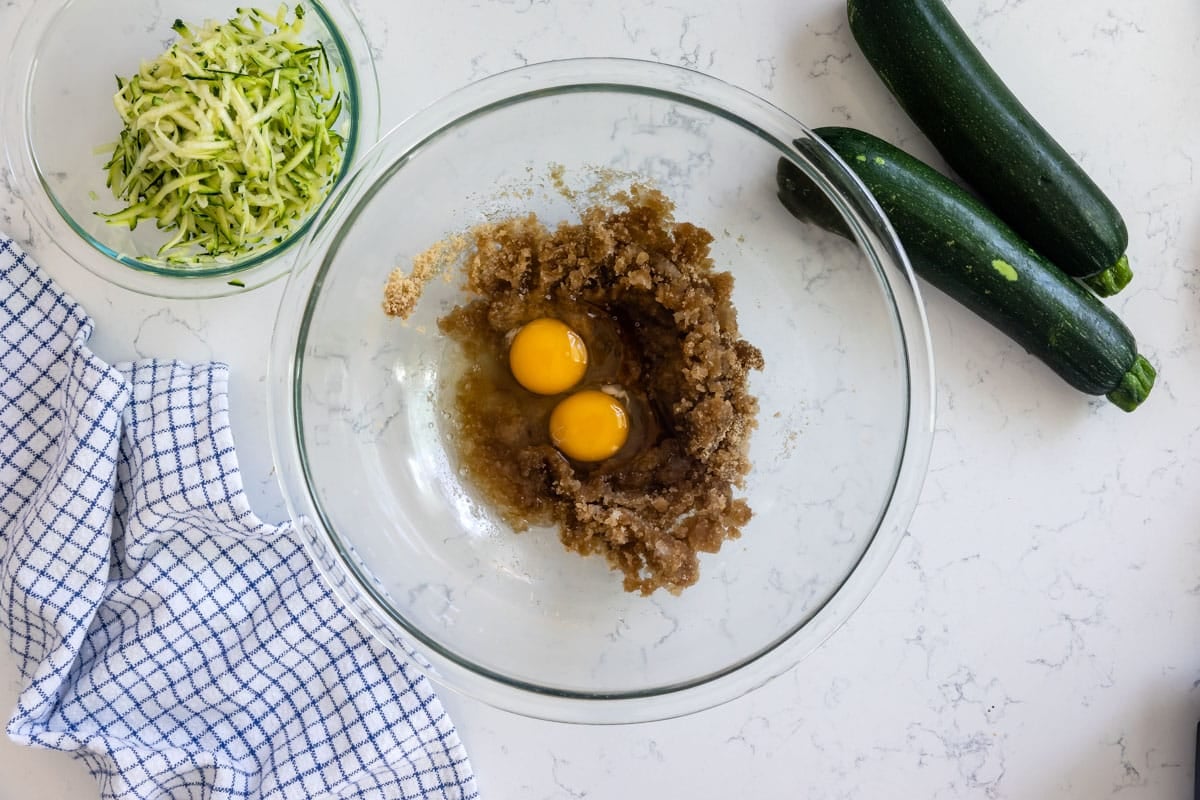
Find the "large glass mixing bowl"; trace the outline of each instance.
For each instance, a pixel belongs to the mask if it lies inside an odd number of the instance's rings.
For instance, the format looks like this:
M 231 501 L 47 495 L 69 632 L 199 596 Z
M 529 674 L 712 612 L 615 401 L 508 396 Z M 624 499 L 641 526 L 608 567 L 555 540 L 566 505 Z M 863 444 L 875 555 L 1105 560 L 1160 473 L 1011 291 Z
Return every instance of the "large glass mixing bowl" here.
M 524 67 L 461 89 L 400 125 L 365 156 L 304 244 L 278 316 L 270 372 L 274 456 L 297 529 L 342 600 L 390 646 L 413 657 L 438 682 L 495 705 L 535 717 L 590 723 L 632 722 L 684 714 L 731 699 L 788 669 L 845 621 L 882 574 L 903 535 L 924 478 L 932 432 L 932 368 L 928 334 L 916 283 L 896 238 L 873 200 L 845 166 L 801 124 L 757 97 L 702 74 L 663 65 L 625 60 L 571 60 Z M 380 305 L 387 275 L 438 241 L 477 223 L 535 211 L 546 223 L 578 220 L 579 189 L 595 174 L 637 176 L 663 190 L 676 204 L 676 217 L 713 231 L 715 262 L 735 275 L 734 299 L 743 336 L 763 351 L 767 367 L 750 381 L 761 407 L 750 450 L 753 466 L 743 493 L 755 512 L 740 538 L 701 558 L 700 582 L 679 594 L 629 595 L 602 558 L 567 553 L 552 529 L 515 533 L 480 499 L 456 467 L 450 394 L 458 347 L 438 332 L 437 318 L 465 297 L 460 280 L 432 282 L 406 324 L 385 316 Z M 777 200 L 775 174 L 780 157 L 794 163 L 829 194 L 855 235 L 851 241 L 796 221 Z

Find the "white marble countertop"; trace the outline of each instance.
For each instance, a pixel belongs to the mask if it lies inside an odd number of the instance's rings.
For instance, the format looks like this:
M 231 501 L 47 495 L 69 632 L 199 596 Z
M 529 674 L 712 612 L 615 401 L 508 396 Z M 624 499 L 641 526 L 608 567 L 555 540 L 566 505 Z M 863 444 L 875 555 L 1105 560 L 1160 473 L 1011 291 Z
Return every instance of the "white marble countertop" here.
M 1191 0 L 952 0 L 951 7 L 1010 85 L 1113 197 L 1128 221 L 1136 282 L 1112 302 L 1161 372 L 1148 404 L 1132 416 L 1076 394 L 1014 345 L 935 291 L 926 291 L 938 373 L 938 420 L 930 473 L 909 533 L 879 586 L 851 621 L 799 667 L 741 700 L 687 719 L 630 727 L 570 727 L 521 719 L 457 696 L 444 696 L 474 761 L 484 798 L 1015 798 L 1183 798 L 1191 788 L 1194 732 L 1200 709 L 1200 182 L 1195 173 L 1200 129 L 1200 6 Z M 404 4 L 358 0 L 381 72 L 384 128 L 471 79 L 526 62 L 577 55 L 635 56 L 694 67 L 759 93 L 811 125 L 846 123 L 863 127 L 931 158 L 929 146 L 885 92 L 851 41 L 842 0 L 613 0 L 609 2 L 470 0 Z M 171 303 L 110 287 L 72 263 L 34 226 L 0 171 L 0 222 L 96 319 L 93 349 L 109 360 L 154 356 L 230 362 L 234 433 L 258 512 L 269 519 L 283 516 L 266 443 L 264 373 L 271 321 L 282 283 L 227 300 Z M 83 767 L 62 754 L 25 751 L 0 738 L 0 799 L 85 798 L 97 793 Z M 0 54 L 7 43 L 34 0 L 0 1 Z M 0 649 L 0 708 L 7 719 L 18 687 L 15 662 Z

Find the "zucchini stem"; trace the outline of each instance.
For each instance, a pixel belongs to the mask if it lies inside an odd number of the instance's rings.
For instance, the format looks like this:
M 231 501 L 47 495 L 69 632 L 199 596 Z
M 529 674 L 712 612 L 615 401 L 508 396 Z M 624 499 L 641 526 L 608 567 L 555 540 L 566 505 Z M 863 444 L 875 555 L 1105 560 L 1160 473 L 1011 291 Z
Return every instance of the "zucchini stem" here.
M 1128 285 L 1134 276 L 1126 253 L 1111 267 L 1099 273 L 1080 279 L 1084 284 L 1100 297 L 1109 297 L 1115 295 Z
M 1137 408 L 1148 396 L 1154 384 L 1156 376 L 1156 370 L 1144 357 L 1139 354 L 1130 370 L 1123 376 L 1117 388 L 1107 394 L 1107 398 L 1114 404 L 1126 412 L 1130 412 Z

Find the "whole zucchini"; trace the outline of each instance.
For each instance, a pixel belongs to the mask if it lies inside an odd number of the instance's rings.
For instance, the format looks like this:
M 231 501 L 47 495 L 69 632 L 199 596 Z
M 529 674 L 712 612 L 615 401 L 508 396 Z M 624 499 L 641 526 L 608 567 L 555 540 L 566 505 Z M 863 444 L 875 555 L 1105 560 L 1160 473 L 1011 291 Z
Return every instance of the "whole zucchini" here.
M 1153 367 L 1138 352 L 1133 334 L 1102 302 L 1039 254 L 973 196 L 923 162 L 868 133 L 848 128 L 820 128 L 815 131 L 859 176 L 889 218 L 917 274 L 997 327 L 1082 392 L 1105 396 L 1124 411 L 1132 411 L 1148 396 L 1156 376 Z M 781 159 L 777 176 L 780 200 L 795 215 L 846 236 L 850 232 L 824 193 L 791 162 Z
M 991 68 L 941 0 L 847 0 L 850 29 L 864 55 L 890 91 L 950 165 L 978 193 L 992 209 L 1037 250 L 1072 277 L 1081 278 L 1097 293 L 1106 296 L 1122 289 L 1132 277 L 1127 258 L 1128 234 L 1120 213 L 1084 171 L 1023 106 Z

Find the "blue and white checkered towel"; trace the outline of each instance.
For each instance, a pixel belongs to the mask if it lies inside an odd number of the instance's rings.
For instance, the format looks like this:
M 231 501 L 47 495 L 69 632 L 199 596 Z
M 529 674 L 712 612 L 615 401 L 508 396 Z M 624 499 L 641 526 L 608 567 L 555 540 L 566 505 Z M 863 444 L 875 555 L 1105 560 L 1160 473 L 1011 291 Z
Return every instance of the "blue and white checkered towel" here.
M 271 527 L 254 516 L 243 493 L 227 415 L 227 367 L 152 361 L 109 367 L 86 348 L 92 321 L 8 239 L 0 235 L 0 618 L 22 671 L 23 688 L 7 731 L 17 743 L 72 752 L 96 775 L 103 798 L 444 798 L 477 798 L 473 773 L 457 734 L 429 683 L 356 626 L 328 590 L 289 526 Z

